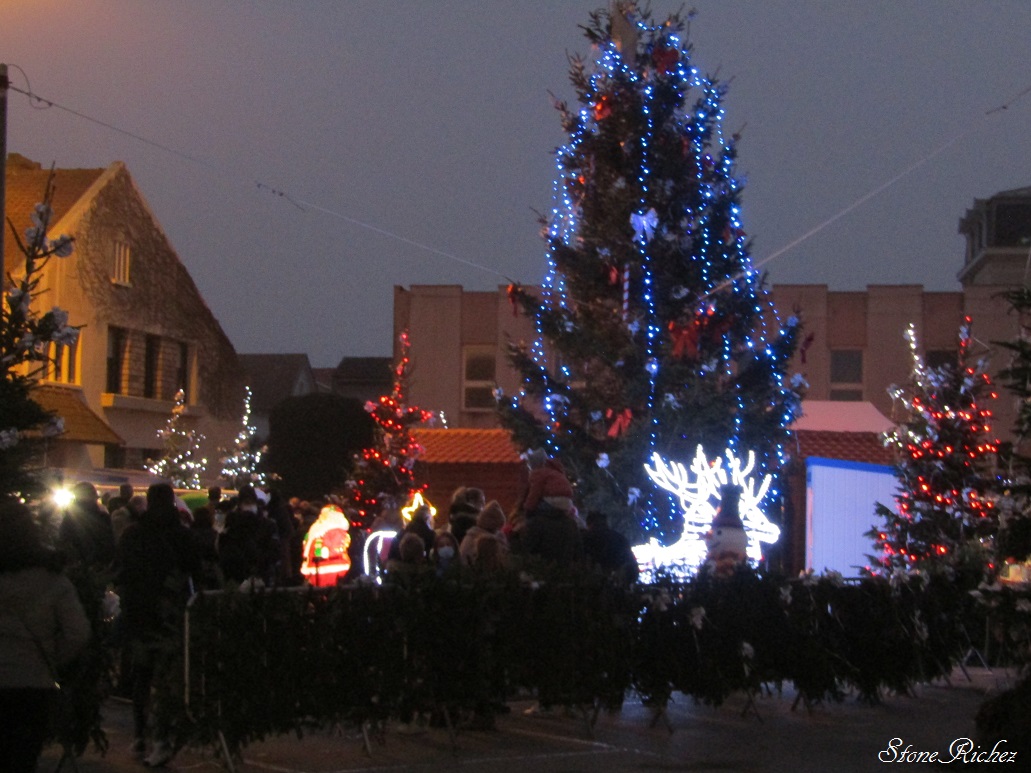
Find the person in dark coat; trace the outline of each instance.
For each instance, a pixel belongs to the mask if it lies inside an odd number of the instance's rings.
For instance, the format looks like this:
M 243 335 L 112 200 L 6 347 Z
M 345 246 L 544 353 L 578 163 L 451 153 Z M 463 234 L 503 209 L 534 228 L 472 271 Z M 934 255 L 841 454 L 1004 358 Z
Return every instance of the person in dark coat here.
M 87 644 L 91 635 L 91 626 L 74 586 L 62 572 L 64 555 L 43 545 L 40 532 L 28 508 L 14 500 L 0 501 L 0 769 L 14 773 L 34 773 L 51 723 L 51 707 L 56 693 L 57 670 L 71 663 Z
M 184 611 L 194 588 L 194 580 L 200 568 L 199 552 L 194 537 L 182 522 L 176 505 L 174 491 L 167 482 L 150 485 L 147 494 L 147 508 L 140 520 L 127 526 L 118 544 L 115 584 L 120 596 L 124 634 L 130 653 L 134 733 L 133 752 L 141 759 L 145 753 L 152 685 L 163 655 L 169 651 L 169 643 L 180 638 Z M 162 765 L 171 759 L 173 750 L 167 738 L 167 728 L 157 727 L 151 753 L 144 761 L 150 765 Z
M 466 534 L 476 523 L 476 518 L 485 505 L 485 495 L 481 489 L 473 487 L 461 487 L 453 493 L 448 515 L 448 530 L 455 535 L 456 540 L 460 545 Z
M 628 539 L 622 534 L 609 526 L 607 516 L 603 511 L 593 510 L 588 512 L 586 519 L 587 528 L 582 535 L 585 558 L 605 574 L 613 576 L 621 582 L 629 584 L 635 582 L 639 573 L 639 567 Z
M 245 581 L 257 578 L 267 585 L 272 583 L 280 556 L 277 526 L 261 512 L 256 492 L 251 486 L 244 486 L 238 494 L 236 508 L 226 515 L 224 532 L 219 536 L 218 550 L 220 566 L 226 581 L 238 585 Z
M 115 538 L 110 513 L 100 505 L 98 491 L 91 483 L 83 481 L 75 484 L 72 489 L 73 501 L 67 509 L 58 531 L 58 543 L 72 564 L 81 564 L 97 570 L 108 570 L 115 557 Z
M 410 522 L 406 525 L 401 534 L 392 541 L 388 554 L 388 560 L 400 558 L 400 543 L 405 534 L 416 534 L 423 542 L 425 552 L 428 556 L 434 545 L 436 533 L 430 524 L 431 516 L 431 511 L 428 505 L 420 505 L 412 514 Z
M 576 522 L 569 512 L 551 506 L 538 508 L 533 515 L 528 514 L 520 546 L 520 552 L 525 555 L 537 557 L 560 566 L 568 566 L 583 560 L 584 554 L 581 534 Z

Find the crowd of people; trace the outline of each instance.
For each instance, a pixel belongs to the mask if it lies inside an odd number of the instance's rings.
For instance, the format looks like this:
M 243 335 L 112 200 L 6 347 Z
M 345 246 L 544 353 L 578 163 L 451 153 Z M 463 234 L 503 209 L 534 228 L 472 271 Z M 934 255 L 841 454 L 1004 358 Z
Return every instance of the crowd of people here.
M 508 514 L 496 500 L 487 501 L 482 489 L 471 486 L 457 488 L 448 507 L 433 516 L 428 505 L 417 508 L 409 522 L 404 526 L 384 512 L 371 528 L 398 528 L 399 534 L 392 546 L 385 570 L 387 580 L 392 573 L 411 571 L 412 567 L 432 567 L 439 575 L 454 564 L 489 572 L 502 569 L 521 557 L 563 567 L 581 567 L 607 574 L 627 583 L 637 580 L 638 565 L 627 538 L 609 526 L 606 513 L 592 510 L 582 517 L 575 505 L 573 488 L 559 462 L 549 458 L 539 449 L 526 454 L 529 472 L 526 490 L 517 505 Z
M 154 678 L 180 629 L 184 607 L 197 591 L 299 586 L 309 581 L 304 571 L 306 535 L 328 506 L 347 513 L 347 505 L 332 497 L 322 502 L 287 500 L 274 490 L 268 493 L 249 485 L 227 498 L 219 487 L 210 488 L 206 503 L 190 510 L 167 483 L 154 483 L 141 496 L 129 484 L 102 500 L 95 485 L 82 481 L 73 487 L 71 504 L 36 521 L 22 504 L 0 518 L 0 598 L 0 704 L 4 717 L 17 715 L 12 706 L 35 706 L 19 716 L 35 730 L 1 728 L 0 756 L 36 760 L 45 736 L 45 696 L 55 686 L 56 669 L 75 656 L 89 636 L 89 622 L 62 569 L 67 564 L 85 566 L 105 578 L 119 602 L 113 644 L 121 651 L 116 691 L 133 703 L 134 754 L 149 766 L 162 766 L 174 756 L 174 747 L 152 708 Z M 398 504 L 387 500 L 368 530 L 351 527 L 346 546 L 349 567 L 335 582 L 360 582 L 368 570 L 387 584 L 413 572 L 444 574 L 463 567 L 479 572 L 501 571 L 521 555 L 542 562 L 606 572 L 629 584 L 637 578 L 637 565 L 627 539 L 608 526 L 604 513 L 590 512 L 582 518 L 574 506 L 574 492 L 560 464 L 536 450 L 527 455 L 529 472 L 526 493 L 510 513 L 474 485 L 457 488 L 447 509 L 437 512 L 424 503 L 405 520 Z M 370 566 L 365 543 L 380 531 L 390 536 L 379 541 Z M 30 609 L 25 598 L 46 598 L 48 606 Z

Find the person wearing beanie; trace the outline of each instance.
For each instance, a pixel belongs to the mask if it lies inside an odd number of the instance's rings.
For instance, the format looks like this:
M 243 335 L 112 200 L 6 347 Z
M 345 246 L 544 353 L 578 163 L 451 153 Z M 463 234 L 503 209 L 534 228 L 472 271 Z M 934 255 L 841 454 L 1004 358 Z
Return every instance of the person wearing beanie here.
M 479 546 L 482 540 L 493 540 L 499 543 L 502 552 L 507 552 L 507 542 L 502 531 L 506 521 L 506 516 L 501 506 L 495 499 L 486 504 L 476 518 L 476 523 L 466 533 L 459 546 L 459 555 L 465 565 L 476 565 Z
M 573 489 L 559 460 L 548 459 L 543 449 L 533 449 L 525 455 L 529 472 L 526 495 L 521 506 L 528 517 L 536 515 L 539 511 L 550 507 L 568 513 L 573 509 Z

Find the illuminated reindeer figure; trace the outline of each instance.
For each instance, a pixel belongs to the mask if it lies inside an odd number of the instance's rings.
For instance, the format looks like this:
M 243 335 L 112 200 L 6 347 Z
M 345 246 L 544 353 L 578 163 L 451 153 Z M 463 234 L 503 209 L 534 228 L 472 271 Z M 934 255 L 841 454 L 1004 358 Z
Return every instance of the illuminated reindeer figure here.
M 660 568 L 681 573 L 693 571 L 705 560 L 706 548 L 703 537 L 710 529 L 719 503 L 721 486 L 730 483 L 740 487 L 740 513 L 748 538 L 748 557 L 756 562 L 762 558 L 761 542 L 775 543 L 781 531 L 765 517 L 759 506 L 769 490 L 771 475 L 764 476 L 758 486 L 752 474 L 755 467 L 755 454 L 750 451 L 744 466 L 729 448 L 725 453 L 726 467 L 722 457 L 709 463 L 700 445 L 689 470 L 678 462 L 665 462 L 657 452 L 652 455 L 651 466 L 646 465 L 645 470 L 656 485 L 678 497 L 684 518 L 684 528 L 680 539 L 672 545 L 662 546 L 653 538 L 647 544 L 635 546 L 633 550 L 646 575 Z

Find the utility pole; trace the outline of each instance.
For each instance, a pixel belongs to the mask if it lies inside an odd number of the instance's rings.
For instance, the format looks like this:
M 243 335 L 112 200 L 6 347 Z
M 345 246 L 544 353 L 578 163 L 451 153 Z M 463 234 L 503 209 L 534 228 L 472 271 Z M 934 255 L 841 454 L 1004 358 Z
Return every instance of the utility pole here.
M 7 98 L 9 83 L 6 64 L 0 62 L 0 279 L 2 279 L 2 268 L 4 264 L 4 240 L 7 227 L 5 206 L 6 196 L 7 126 Z

